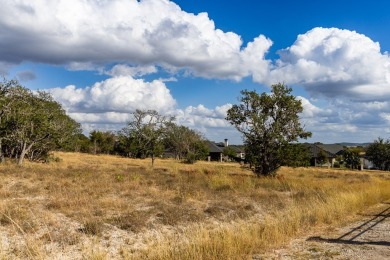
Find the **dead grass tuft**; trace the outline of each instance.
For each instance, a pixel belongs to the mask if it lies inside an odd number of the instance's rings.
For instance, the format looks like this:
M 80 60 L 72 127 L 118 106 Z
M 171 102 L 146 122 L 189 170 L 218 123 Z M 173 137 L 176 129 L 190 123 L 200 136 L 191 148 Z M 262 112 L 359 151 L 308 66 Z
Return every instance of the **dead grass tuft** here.
M 0 215 L 0 224 L 5 225 L 9 225 L 14 226 L 17 231 L 24 233 L 32 232 L 38 227 L 38 222 L 37 218 L 33 212 L 33 206 L 30 202 L 23 200 L 14 201 L 12 202 L 8 202 L 2 205 Z
M 99 219 L 92 217 L 93 218 L 86 219 L 83 224 L 83 227 L 79 228 L 78 231 L 85 234 L 89 235 L 100 236 L 102 233 L 104 229 L 104 222 Z
M 109 219 L 108 220 L 109 223 L 116 226 L 121 229 L 126 230 L 128 230 L 137 233 L 141 231 L 145 228 L 150 215 L 146 212 L 134 211 L 126 214 L 122 214 L 118 216 L 115 216 Z

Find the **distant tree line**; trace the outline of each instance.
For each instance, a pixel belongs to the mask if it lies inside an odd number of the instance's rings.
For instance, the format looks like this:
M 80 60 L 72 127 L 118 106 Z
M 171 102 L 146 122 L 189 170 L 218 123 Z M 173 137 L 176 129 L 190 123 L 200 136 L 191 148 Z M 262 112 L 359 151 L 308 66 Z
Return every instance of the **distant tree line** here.
M 71 151 L 99 154 L 111 154 L 120 155 L 125 157 L 145 159 L 150 157 L 153 165 L 156 158 L 163 156 L 163 155 L 175 158 L 187 163 L 193 163 L 198 160 L 206 159 L 209 153 L 207 141 L 200 133 L 185 126 L 175 124 L 173 117 L 164 116 L 153 110 L 136 110 L 132 115 L 132 120 L 128 122 L 124 128 L 119 131 L 99 131 L 95 130 L 90 133 L 88 138 L 82 134 L 77 135 L 74 143 L 64 149 Z

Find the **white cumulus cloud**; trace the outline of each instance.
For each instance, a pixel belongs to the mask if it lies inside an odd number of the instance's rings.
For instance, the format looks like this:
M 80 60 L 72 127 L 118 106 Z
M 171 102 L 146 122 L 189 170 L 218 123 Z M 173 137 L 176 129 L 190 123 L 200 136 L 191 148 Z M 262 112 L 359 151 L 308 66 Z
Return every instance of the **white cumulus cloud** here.
M 113 0 L 109 1 L 92 0 L 88 1 L 68 0 L 51 1 L 47 0 L 18 0 L 16 1 L 3 1 L 0 10 L 0 61 L 17 64 L 26 61 L 54 64 L 67 64 L 69 69 L 99 69 L 103 64 L 121 63 L 138 64 L 142 66 L 158 65 L 173 71 L 183 69 L 194 75 L 209 78 L 218 78 L 239 80 L 255 71 L 260 75 L 267 70 L 268 62 L 264 61 L 264 56 L 273 42 L 261 35 L 244 48 L 240 35 L 232 32 L 224 32 L 217 28 L 207 13 L 192 14 L 181 10 L 179 6 L 169 0 Z M 114 73 L 121 69 L 117 67 Z
M 113 76 L 127 76 L 136 77 L 143 76 L 149 74 L 155 73 L 157 72 L 157 68 L 156 67 L 151 65 L 147 66 L 131 66 L 124 64 L 119 64 L 114 66 L 111 70 L 106 72 L 106 74 Z
M 175 108 L 176 102 L 163 82 L 158 80 L 147 82 L 141 79 L 135 79 L 131 77 L 118 76 L 94 84 L 93 86 L 84 88 L 77 88 L 72 85 L 62 88 L 54 88 L 47 90 L 53 95 L 55 99 L 62 103 L 69 113 L 105 113 L 109 112 L 122 113 L 130 113 L 137 109 L 152 109 L 163 112 Z
M 355 100 L 372 100 L 385 99 L 390 97 L 390 58 L 387 52 L 381 54 L 379 43 L 373 41 L 366 36 L 353 31 L 337 29 L 338 28 L 315 28 L 299 36 L 293 45 L 286 49 L 279 51 L 280 59 L 276 61 L 274 66 L 270 72 L 268 82 L 285 82 L 289 84 L 295 84 L 304 86 L 306 90 L 314 95 L 321 94 L 328 97 L 348 97 Z
M 311 119 L 315 118 L 328 117 L 333 115 L 334 114 L 331 109 L 321 108 L 317 106 L 316 106 L 312 103 L 306 98 L 301 96 L 298 96 L 297 99 L 301 101 L 301 104 L 303 108 L 303 113 L 299 116 L 304 119 Z
M 227 104 L 221 106 L 217 106 L 213 109 L 208 108 L 201 104 L 195 107 L 190 105 L 184 109 L 180 109 L 176 110 L 176 117 L 178 122 L 191 128 L 194 128 L 200 130 L 206 128 L 224 128 L 229 127 L 230 124 L 225 120 L 227 110 L 233 105 Z

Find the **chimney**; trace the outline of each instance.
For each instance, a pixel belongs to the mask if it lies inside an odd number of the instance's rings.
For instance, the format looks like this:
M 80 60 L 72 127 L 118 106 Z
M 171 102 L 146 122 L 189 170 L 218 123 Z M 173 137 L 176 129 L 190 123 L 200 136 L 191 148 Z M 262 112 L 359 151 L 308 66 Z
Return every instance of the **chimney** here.
M 227 147 L 228 147 L 228 139 L 224 139 L 224 146 Z

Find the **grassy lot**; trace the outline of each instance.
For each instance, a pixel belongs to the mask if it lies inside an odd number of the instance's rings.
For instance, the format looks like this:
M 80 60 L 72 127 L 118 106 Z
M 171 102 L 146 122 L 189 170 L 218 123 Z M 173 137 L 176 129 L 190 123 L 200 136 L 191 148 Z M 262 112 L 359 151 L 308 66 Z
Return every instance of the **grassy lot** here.
M 72 153 L 55 153 L 62 160 L 46 164 L 27 164 L 22 168 L 10 163 L 0 166 L 0 258 L 7 259 L 44 258 L 61 258 L 110 259 L 114 258 L 133 259 L 249 259 L 253 255 L 281 246 L 292 238 L 317 227 L 341 225 L 351 219 L 353 214 L 390 198 L 390 174 L 383 172 L 365 172 L 311 168 L 280 168 L 277 178 L 256 178 L 251 172 L 237 164 L 200 162 L 193 165 L 184 164 L 171 160 L 157 160 L 153 169 L 149 160 L 136 160 L 111 156 L 100 156 Z

